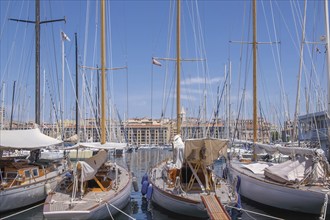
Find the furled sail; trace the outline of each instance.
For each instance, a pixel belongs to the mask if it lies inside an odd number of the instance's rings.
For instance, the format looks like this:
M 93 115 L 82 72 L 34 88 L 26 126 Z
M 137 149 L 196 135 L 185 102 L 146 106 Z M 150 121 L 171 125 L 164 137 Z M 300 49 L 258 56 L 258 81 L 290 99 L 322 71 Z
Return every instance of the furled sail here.
M 107 152 L 104 150 L 100 150 L 97 154 L 92 157 L 86 159 L 85 161 L 81 161 L 77 162 L 77 171 L 79 176 L 80 174 L 80 178 L 81 182 L 82 182 L 93 179 L 98 170 L 102 165 L 102 164 L 106 162 L 107 158 Z

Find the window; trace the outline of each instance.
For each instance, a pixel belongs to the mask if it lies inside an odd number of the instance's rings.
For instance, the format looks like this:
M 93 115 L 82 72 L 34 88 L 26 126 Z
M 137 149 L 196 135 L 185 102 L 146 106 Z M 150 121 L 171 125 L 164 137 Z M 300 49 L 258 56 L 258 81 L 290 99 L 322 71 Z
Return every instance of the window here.
M 35 168 L 32 170 L 33 174 L 34 177 L 38 177 L 39 175 L 38 168 Z
M 31 178 L 31 175 L 30 170 L 25 170 L 24 173 L 26 178 Z
M 6 172 L 6 175 L 5 175 L 7 179 L 15 179 L 17 175 L 17 172 Z

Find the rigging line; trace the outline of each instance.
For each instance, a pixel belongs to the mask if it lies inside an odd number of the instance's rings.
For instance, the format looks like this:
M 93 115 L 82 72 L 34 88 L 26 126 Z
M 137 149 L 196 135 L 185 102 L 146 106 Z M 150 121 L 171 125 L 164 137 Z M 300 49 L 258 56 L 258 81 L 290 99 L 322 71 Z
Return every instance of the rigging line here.
M 52 93 L 54 96 L 54 97 L 52 101 L 52 102 L 56 102 L 58 93 L 55 93 L 54 91 L 56 91 L 56 86 L 58 82 L 59 81 L 54 80 L 54 74 L 56 78 L 56 73 L 52 72 L 54 71 L 54 67 L 53 69 L 52 64 L 53 63 L 49 62 L 46 64 L 48 65 L 48 69 L 49 69 L 48 73 L 50 73 L 49 76 L 50 77 L 46 77 L 48 78 L 46 79 L 50 81 L 50 83 L 52 89 L 50 90 L 49 85 L 48 83 L 48 87 L 50 95 L 51 95 L 50 91 L 52 91 L 54 92 Z M 48 45 L 47 50 L 48 48 L 48 52 L 50 55 L 50 51 L 51 49 Z M 54 103 L 54 109 L 56 106 Z M 57 109 L 55 109 L 53 110 L 57 111 Z M 56 120 L 58 119 L 57 117 Z
M 5 19 L 4 18 L 3 23 L 1 26 L 2 26 L 0 33 L 0 42 L 2 39 L 2 35 L 3 37 L 4 30 L 6 23 L 7 20 Z M 10 5 L 12 1 L 6 1 L 8 2 L 6 10 L 4 17 L 5 18 L 9 17 L 8 16 L 9 10 Z
M 57 114 L 56 104 L 55 103 L 50 89 L 48 80 L 46 78 L 46 83 L 48 90 L 51 102 L 55 115 L 55 119 L 58 124 L 59 122 L 59 118 Z
M 174 23 L 174 2 L 172 1 L 170 1 L 170 7 L 168 19 L 168 24 L 167 37 L 168 41 L 166 51 L 166 56 L 169 57 L 170 57 L 171 47 L 172 35 L 172 31 Z M 165 61 L 165 66 L 164 83 L 163 92 L 162 111 L 161 116 L 164 117 L 168 100 L 168 98 L 166 98 L 167 84 L 168 83 L 167 80 L 168 80 L 170 75 L 169 70 L 168 61 Z
M 240 95 L 241 82 L 242 70 L 242 60 L 244 48 L 244 46 L 245 45 L 241 44 L 239 55 L 239 61 L 238 76 L 237 98 L 237 105 L 236 103 L 237 108 L 237 112 L 239 111 Z M 242 42 L 244 38 L 245 28 L 246 24 L 245 26 L 246 9 L 246 2 L 248 1 L 244 1 L 244 6 L 242 20 L 242 29 L 241 36 L 241 40 Z M 251 19 L 249 15 L 249 20 Z
M 209 68 L 207 60 L 207 55 L 206 50 L 205 43 L 202 26 L 200 16 L 198 5 L 197 1 L 195 1 L 196 9 L 197 7 L 196 13 L 198 17 L 197 22 L 200 37 L 201 53 L 202 53 L 201 57 L 203 57 L 205 61 L 205 64 L 203 61 L 202 64 L 204 70 L 205 76 L 206 74 L 208 78 L 211 79 L 210 72 L 209 73 Z M 209 95 L 211 96 L 210 99 L 213 100 L 214 100 L 214 95 L 213 95 L 211 83 L 210 83 L 208 87 L 210 87 L 207 89 L 211 92 L 210 93 Z
M 57 64 L 58 62 L 57 63 L 56 48 L 58 48 L 54 45 L 56 45 L 55 42 L 54 25 L 55 24 L 51 23 L 51 30 L 52 38 L 53 50 L 54 58 L 53 56 L 55 63 L 55 68 L 56 82 L 60 82 L 59 77 L 59 73 Z M 58 83 L 56 84 L 55 82 L 54 86 L 58 85 L 57 86 L 57 93 L 60 94 L 60 84 Z M 52 14 L 52 10 L 50 10 L 50 16 L 53 17 Z M 60 96 L 59 96 L 57 101 L 61 102 L 60 101 Z M 60 106 L 60 111 L 62 111 L 61 104 Z M 51 61 L 50 64 L 52 65 Z
M 273 47 L 271 47 L 271 49 L 273 60 L 275 65 L 276 73 L 280 88 L 281 97 L 284 97 L 285 92 L 283 80 L 283 73 L 279 51 L 279 48 L 277 44 L 276 45 L 276 56 L 273 49 Z M 279 42 L 278 37 L 276 36 L 278 36 L 274 19 L 274 13 L 272 5 L 272 4 L 270 1 L 271 17 L 272 23 L 275 40 L 275 42 Z M 267 18 L 267 14 L 265 10 L 265 7 L 263 2 L 262 0 L 262 5 L 263 13 L 265 17 L 267 33 L 270 40 L 272 42 L 271 37 L 269 25 L 266 18 Z M 283 105 L 285 114 L 288 112 L 285 105 Z M 277 56 L 277 60 L 276 58 Z
M 168 104 L 170 99 L 171 99 L 176 96 L 174 96 L 175 91 L 173 92 L 173 96 L 171 96 L 171 93 L 173 89 L 174 91 L 175 80 L 176 79 L 172 78 L 170 80 L 168 91 L 167 91 L 167 87 L 166 89 L 164 85 L 164 102 L 162 111 L 161 116 L 163 118 L 165 117 Z M 166 71 L 166 75 L 168 76 L 171 74 L 167 73 L 170 71 Z M 167 82 L 167 79 L 170 77 L 166 77 L 165 81 Z M 168 93 L 166 96 L 166 90 Z M 167 68 L 168 70 L 168 67 Z M 172 114 L 171 115 L 172 117 Z
M 293 42 L 294 47 L 298 52 L 298 47 L 295 40 L 294 41 L 290 31 L 290 28 L 289 28 L 285 18 L 284 17 L 280 8 L 278 4 L 276 3 L 278 2 L 275 2 L 279 10 L 280 16 L 281 14 L 282 19 L 284 22 L 284 24 L 288 32 L 292 42 Z M 283 82 L 283 76 L 281 80 L 281 85 L 285 84 Z M 292 7 L 292 3 L 291 6 L 292 16 L 293 14 L 294 15 Z M 293 16 L 293 18 L 295 22 L 295 24 L 296 24 L 295 17 Z M 283 100 L 285 100 L 285 97 L 283 93 Z M 288 116 L 285 117 L 288 118 Z M 294 26 L 296 27 L 296 25 Z M 285 109 L 285 106 L 284 107 Z
M 12 43 L 10 51 L 9 50 L 9 55 L 6 63 L 4 69 L 4 74 L 0 74 L 3 76 L 1 76 L 1 80 L 2 82 L 5 81 L 4 78 L 9 75 L 8 70 L 10 64 L 11 58 L 13 55 L 14 48 L 15 44 L 13 43 Z
M 195 1 L 196 8 L 197 22 L 197 26 L 198 26 L 197 30 L 199 30 L 199 41 L 201 57 L 204 57 L 205 62 L 202 62 L 201 65 L 203 69 L 204 74 L 203 74 L 205 79 L 204 84 L 204 92 L 203 96 L 205 108 L 204 111 L 205 111 L 204 114 L 205 119 L 207 122 L 207 117 L 206 106 L 207 105 L 206 94 L 211 97 L 210 98 L 209 100 L 214 100 L 214 97 L 212 89 L 212 78 L 211 78 L 208 66 L 207 58 L 204 40 L 203 31 L 202 27 L 201 22 L 197 1 Z M 208 121 L 211 122 L 211 117 Z M 207 80 L 207 79 L 209 79 L 208 83 Z M 209 116 L 212 117 L 212 115 Z
M 307 86 L 307 91 L 305 95 L 306 97 L 306 112 L 308 115 L 309 111 L 309 104 L 311 99 L 311 95 L 310 93 L 312 85 L 313 69 L 310 69 L 309 79 L 306 73 L 306 76 L 305 74 L 306 82 L 310 81 L 309 82 Z M 317 41 L 315 40 L 316 36 L 315 37 L 316 32 L 315 28 L 317 23 L 316 20 L 316 2 L 314 2 L 314 10 L 313 25 L 313 29 L 312 33 L 314 33 L 313 38 L 313 42 Z M 316 53 L 312 53 L 311 62 L 312 63 L 314 59 L 314 54 Z M 312 50 L 313 51 L 315 51 L 316 44 L 315 46 L 313 43 Z
M 296 38 L 297 42 L 299 42 L 299 34 L 298 27 L 302 27 L 301 22 L 302 24 L 300 17 L 301 15 L 297 12 L 299 8 L 292 0 L 290 2 L 291 10 L 293 18 L 295 30 Z M 301 25 L 298 25 L 299 24 Z M 297 48 L 298 50 L 298 47 Z
M 106 5 L 108 13 L 106 13 L 107 19 L 107 35 L 109 40 L 108 40 L 106 44 L 108 56 L 108 62 L 107 62 L 110 67 L 114 66 L 113 65 L 113 55 L 114 53 L 112 49 L 113 48 L 113 44 L 112 39 L 113 39 L 112 35 L 112 31 L 113 27 L 112 28 L 111 13 L 111 2 L 108 2 L 110 3 Z M 109 73 L 111 74 L 107 74 L 106 77 L 106 85 L 110 85 L 105 89 L 108 91 L 113 103 L 115 103 L 115 97 L 114 80 L 113 71 L 110 70 Z
M 19 78 L 17 79 L 22 79 L 22 82 L 28 82 L 28 74 L 25 75 L 26 78 L 24 80 L 24 73 L 30 72 L 28 70 L 28 65 L 31 65 L 31 62 L 26 62 L 23 64 L 24 61 L 23 57 L 23 53 L 26 57 L 26 47 L 22 47 L 21 50 L 20 59 L 19 57 L 18 72 L 19 72 L 17 77 Z M 26 45 L 26 36 L 27 26 L 25 26 L 25 30 L 22 39 L 23 37 L 22 45 Z M 30 46 L 30 50 L 27 50 L 31 53 L 32 53 L 32 47 L 33 43 L 31 42 Z M 29 57 L 29 61 L 31 61 L 32 57 L 33 57 L 32 54 L 30 54 L 32 55 L 27 57 Z M 16 101 L 20 100 L 19 99 L 19 94 L 18 96 Z M 25 64 L 26 66 L 23 65 Z M 32 42 L 32 39 L 31 40 Z M 27 83 L 26 84 L 27 86 Z
M 97 47 L 98 49 L 97 43 L 99 39 L 98 38 L 98 33 L 99 33 L 98 29 L 99 23 L 98 24 L 99 14 L 99 1 L 96 1 L 95 4 L 95 16 L 94 20 L 95 24 L 94 35 L 93 47 L 92 66 L 97 66 Z M 99 115 L 97 115 L 101 113 L 98 113 L 99 101 L 100 99 L 96 99 L 95 102 L 95 109 L 94 109 L 95 113 L 90 109 L 90 113 L 95 116 L 95 123 L 96 127 L 100 126 L 99 121 Z M 96 76 L 97 82 L 95 83 L 94 80 L 94 74 L 90 74 L 89 78 L 90 82 L 90 88 L 94 88 L 94 82 L 96 85 L 96 87 L 99 88 L 100 84 L 99 82 L 100 72 L 98 71 L 96 71 Z M 99 98 L 100 96 L 98 90 L 91 89 L 87 92 L 91 92 L 90 97 L 95 97 L 93 92 L 97 93 L 97 97 Z M 94 106 L 93 103 L 91 108 L 94 108 Z M 95 68 L 97 69 L 99 70 L 99 68 Z
M 66 57 L 65 56 L 65 61 L 69 77 L 71 83 L 72 89 L 74 93 L 74 102 L 77 102 L 77 95 L 75 89 L 75 83 L 73 81 L 71 71 Z
M 91 91 L 90 92 L 90 87 L 86 78 L 86 76 L 85 74 L 83 79 L 85 82 L 86 88 L 88 95 L 84 98 L 86 98 L 90 105 L 89 111 L 90 109 L 91 114 L 93 114 L 94 118 L 97 118 L 96 105 L 94 105 L 93 101 L 93 97 Z M 98 122 L 95 121 L 93 122 L 97 132 L 98 136 L 100 136 L 99 128 L 96 123 Z
M 14 37 L 11 39 L 14 39 L 11 44 L 11 48 L 9 52 L 9 56 L 5 65 L 4 72 L 6 73 L 1 77 L 1 81 L 4 81 L 5 76 L 8 76 L 9 72 L 8 74 L 8 69 L 12 59 L 12 57 L 14 53 L 14 49 L 16 45 L 16 40 L 18 33 L 19 28 L 18 26 L 18 22 L 17 22 L 14 34 Z M 24 9 L 24 4 L 25 3 L 21 4 L 20 12 L 19 13 L 19 17 L 22 17 L 23 7 Z
M 89 26 L 90 10 L 90 0 L 87 0 L 86 3 L 86 11 L 85 24 L 84 45 L 83 64 L 84 63 L 86 63 L 87 55 L 87 48 L 89 32 L 88 29 L 89 31 Z
M 193 6 L 189 7 L 188 1 L 187 3 L 188 13 L 192 24 L 192 28 L 194 39 L 194 48 L 195 56 L 198 57 L 199 57 L 202 52 L 202 50 L 200 46 L 201 44 L 201 38 L 198 26 L 195 24 L 198 23 L 198 16 L 192 16 L 196 14 L 197 14 L 198 10 L 197 7 L 197 3 L 195 8 L 193 4 L 193 3 L 197 1 L 191 1 L 191 5 Z M 203 66 L 201 68 L 200 66 L 199 62 L 196 63 L 196 67 L 197 77 L 200 78 L 206 78 L 206 76 L 204 73 L 204 77 L 200 77 L 200 68 L 204 69 Z M 201 90 L 201 86 L 202 85 L 198 84 L 198 90 L 201 91 L 205 90 L 205 88 Z M 201 93 L 201 97 L 200 99 L 202 103 L 203 97 L 203 93 Z M 188 44 L 188 40 L 186 40 L 186 44 Z M 185 36 L 187 39 L 187 36 L 185 32 Z M 189 49 L 188 45 L 185 47 Z M 189 25 L 183 25 L 185 27 Z M 188 53 L 189 55 L 189 50 Z
M 285 96 L 286 92 L 285 92 L 283 72 L 281 60 L 280 51 L 279 46 L 281 46 L 277 44 L 275 45 L 276 51 L 276 56 L 275 56 L 273 48 L 272 47 L 272 52 L 276 70 L 276 73 L 280 88 L 281 96 L 283 100 L 286 100 Z M 270 4 L 271 6 L 273 26 L 273 30 L 275 34 L 274 34 L 276 41 L 279 41 L 277 37 L 278 36 L 277 31 L 275 27 L 274 15 L 273 4 Z M 290 118 L 288 106 L 284 104 L 286 103 L 284 102 L 282 102 L 284 111 L 284 117 L 285 119 L 289 119 Z
M 85 64 L 86 63 L 87 55 L 88 44 L 89 30 L 90 9 L 90 0 L 87 0 L 86 3 L 85 23 L 85 25 L 84 42 L 83 60 L 83 64 Z M 86 73 L 84 70 L 82 73 L 82 92 L 83 90 L 82 98 L 83 96 L 82 102 L 82 106 L 83 112 L 80 113 L 83 115 L 83 119 L 86 120 L 86 115 L 87 111 L 86 107 L 87 97 L 84 95 L 86 91 L 86 85 L 85 83 Z M 84 138 L 88 137 L 87 136 L 86 130 L 87 123 L 83 123 L 84 125 Z
M 316 73 L 317 72 L 316 69 L 315 64 L 313 60 L 318 61 L 316 60 L 318 56 L 313 57 L 314 52 L 313 48 L 312 51 L 309 46 L 309 44 L 308 43 L 307 48 L 308 54 L 311 59 L 311 66 L 312 70 L 311 71 L 311 76 L 313 72 L 315 76 L 315 80 L 310 80 L 312 81 L 309 83 L 313 83 L 315 81 L 317 82 L 313 84 L 315 84 L 320 87 L 321 87 L 321 84 L 319 79 Z M 314 23 L 313 27 L 317 26 L 318 23 L 317 22 L 314 16 Z M 316 12 L 316 7 L 314 4 L 314 12 L 315 16 L 320 12 Z M 314 30 L 316 29 L 313 29 L 313 32 L 315 32 Z M 304 64 L 304 69 L 306 68 Z M 314 45 L 311 47 L 314 48 Z M 317 2 L 314 3 L 317 4 Z M 313 37 L 315 37 L 314 35 Z
M 244 94 L 243 92 L 241 97 L 243 100 L 243 107 L 245 108 L 244 115 L 246 118 L 246 110 L 247 106 L 245 104 L 246 91 L 247 86 L 248 74 L 249 73 L 248 68 L 250 62 L 250 65 L 252 61 L 251 54 L 249 57 L 249 55 L 252 51 L 251 46 L 250 48 L 247 44 L 246 47 L 245 64 L 245 68 L 244 81 L 243 88 Z M 251 22 L 252 17 L 251 10 L 249 10 L 249 18 L 248 27 L 247 32 L 248 30 L 247 39 L 249 39 L 251 35 L 251 26 L 252 20 Z M 244 46 L 243 44 L 242 47 Z M 242 62 L 242 57 L 241 60 Z

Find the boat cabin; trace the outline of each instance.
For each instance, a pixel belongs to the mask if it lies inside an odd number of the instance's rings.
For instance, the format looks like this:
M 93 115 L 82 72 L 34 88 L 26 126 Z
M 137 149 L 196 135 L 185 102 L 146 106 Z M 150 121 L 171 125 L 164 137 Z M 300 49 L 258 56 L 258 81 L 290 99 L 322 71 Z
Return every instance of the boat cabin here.
M 37 182 L 39 179 L 38 178 L 42 177 L 51 172 L 57 169 L 61 165 L 55 161 L 41 160 L 36 163 L 30 163 L 28 159 L 21 160 L 17 160 L 13 159 L 4 160 L 0 160 L 0 169 L 1 181 L 0 188 L 6 188 L 23 185 L 28 184 L 32 182 Z

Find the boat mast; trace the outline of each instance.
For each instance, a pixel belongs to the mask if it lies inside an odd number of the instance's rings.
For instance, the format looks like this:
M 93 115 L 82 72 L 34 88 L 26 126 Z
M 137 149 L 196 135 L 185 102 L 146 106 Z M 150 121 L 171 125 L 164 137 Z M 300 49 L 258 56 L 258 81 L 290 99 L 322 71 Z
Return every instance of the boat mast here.
M 12 100 L 12 106 L 11 111 L 10 124 L 10 128 L 8 129 L 12 130 L 13 117 L 14 107 L 15 93 L 16 82 L 15 80 L 13 85 Z
M 328 118 L 330 115 L 330 49 L 329 51 L 330 45 L 329 47 L 330 43 L 329 37 L 330 39 L 329 22 L 329 13 L 328 6 L 329 8 L 328 1 L 329 0 L 324 0 L 325 19 L 325 23 L 326 39 L 326 45 L 325 43 L 327 54 L 327 84 L 328 82 L 327 91 L 327 102 L 328 100 L 327 110 Z
M 300 103 L 300 92 L 301 76 L 303 64 L 303 57 L 305 38 L 305 34 L 306 16 L 307 5 L 306 0 L 304 2 L 304 14 L 302 34 L 302 38 L 300 46 L 300 60 L 299 67 L 297 88 L 296 101 L 295 111 L 293 127 L 292 141 L 296 141 L 297 139 L 297 130 L 298 116 L 300 111 L 299 107 Z
M 1 125 L 0 129 L 1 131 L 4 127 L 4 108 L 5 92 L 5 84 L 3 81 L 2 86 L 2 95 L 1 106 L 1 110 L 0 112 L 1 116 L 0 114 L 1 120 Z
M 40 0 L 36 0 L 35 3 L 35 21 L 28 20 L 14 19 L 8 19 L 10 20 L 20 22 L 30 23 L 34 23 L 35 25 L 35 54 L 35 72 L 36 70 L 35 77 L 35 123 L 39 125 L 40 125 L 40 25 L 42 24 L 54 22 L 62 21 L 66 22 L 65 18 L 63 19 L 50 20 L 40 21 Z
M 257 20 L 256 10 L 256 0 L 253 0 L 252 6 L 253 10 L 253 144 L 254 142 L 253 151 L 253 161 L 256 161 L 255 144 L 257 141 L 257 128 L 258 124 L 257 111 L 257 28 L 256 24 Z
M 177 55 L 176 59 L 177 65 L 177 134 L 180 134 L 181 132 L 181 113 L 180 94 L 180 84 L 181 80 L 180 69 L 180 55 L 181 51 L 180 44 L 180 19 L 181 15 L 180 13 L 180 9 L 181 3 L 180 5 L 180 0 L 177 0 L 177 40 L 176 38 L 177 42 L 176 48 L 177 46 Z
M 79 133 L 80 129 L 79 118 L 79 92 L 78 88 L 79 84 L 78 71 L 78 52 L 77 33 L 75 33 L 75 54 L 76 72 L 76 117 L 76 133 L 78 137 L 78 143 L 79 141 Z
M 106 140 L 105 139 L 105 131 L 106 133 L 105 126 L 105 85 L 105 71 L 106 61 L 105 56 L 106 58 L 105 38 L 106 40 L 105 31 L 106 26 L 105 23 L 105 0 L 101 0 L 101 144 L 105 144 Z

